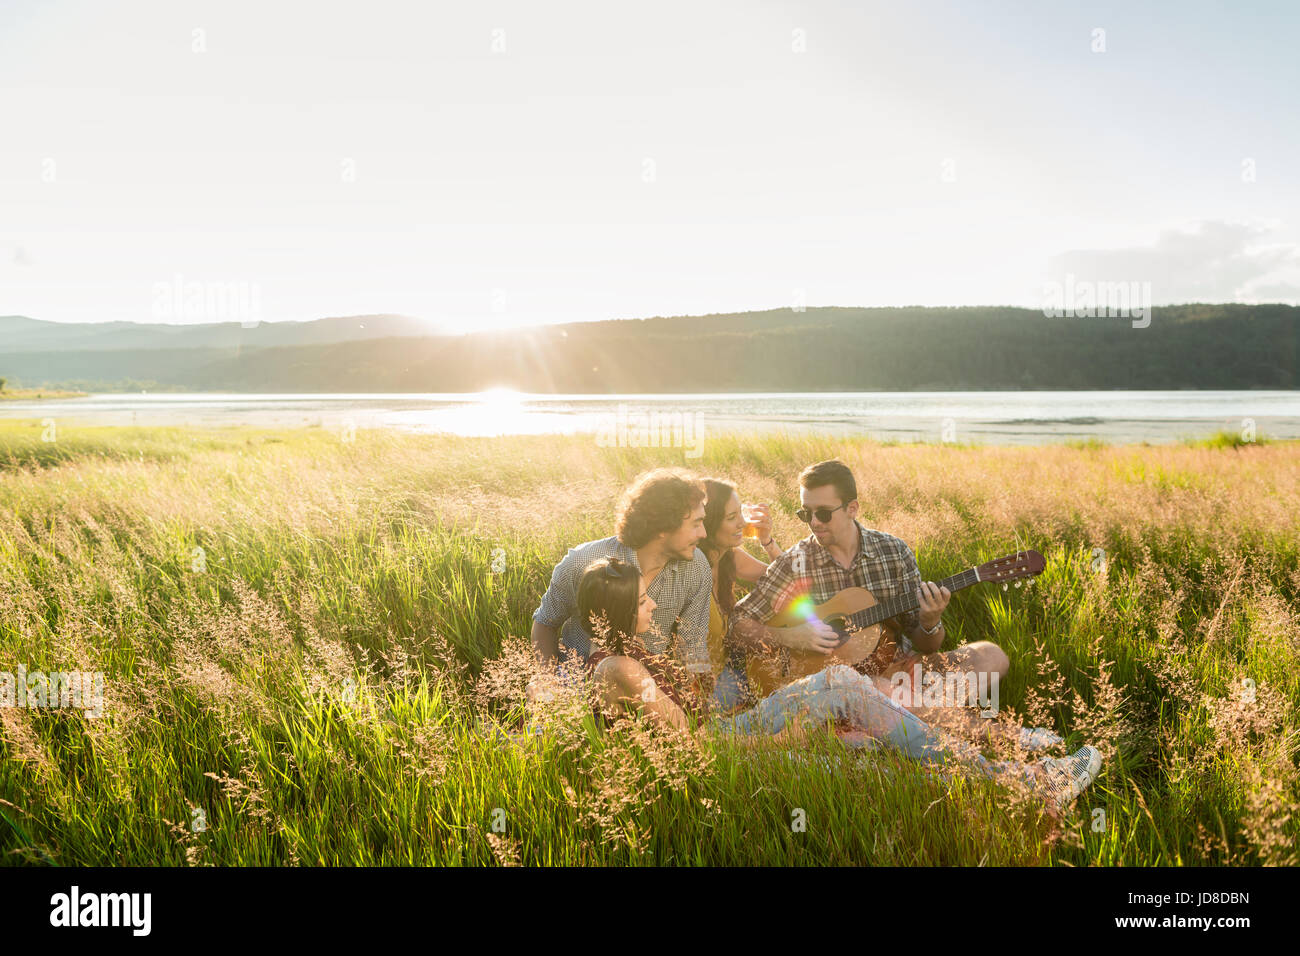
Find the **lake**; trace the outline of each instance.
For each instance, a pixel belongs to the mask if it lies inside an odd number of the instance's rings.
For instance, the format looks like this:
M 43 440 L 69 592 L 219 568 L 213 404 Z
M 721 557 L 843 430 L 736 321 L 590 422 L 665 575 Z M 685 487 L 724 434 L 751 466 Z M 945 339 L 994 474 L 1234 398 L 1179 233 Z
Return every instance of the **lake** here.
M 329 428 L 383 428 L 468 435 L 595 433 L 601 443 L 689 446 L 707 431 L 820 433 L 910 441 L 1036 444 L 1093 438 L 1108 442 L 1171 442 L 1225 430 L 1237 433 L 1252 429 L 1263 438 L 1300 438 L 1300 391 L 1177 391 L 875 392 L 671 395 L 532 395 L 495 390 L 476 394 L 226 394 L 211 393 L 95 394 L 81 399 L 0 401 L 0 417 L 54 419 L 61 423 L 144 426 L 183 425 L 317 426 Z

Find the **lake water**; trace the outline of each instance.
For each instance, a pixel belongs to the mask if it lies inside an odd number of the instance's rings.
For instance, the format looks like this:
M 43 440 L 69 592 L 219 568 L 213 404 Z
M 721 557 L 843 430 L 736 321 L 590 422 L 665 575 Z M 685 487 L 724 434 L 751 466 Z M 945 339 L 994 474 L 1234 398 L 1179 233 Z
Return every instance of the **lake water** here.
M 529 395 L 497 390 L 476 394 L 96 394 L 80 399 L 0 401 L 0 417 L 52 418 L 62 423 L 153 426 L 183 425 L 319 426 L 329 428 L 383 428 L 476 436 L 594 432 L 602 443 L 690 445 L 707 431 L 775 431 L 869 436 L 906 441 L 950 441 L 1005 444 L 1038 444 L 1092 438 L 1108 442 L 1170 442 L 1225 430 L 1237 433 L 1252 427 L 1263 438 L 1300 438 L 1300 391 L 861 392 L 686 395 Z

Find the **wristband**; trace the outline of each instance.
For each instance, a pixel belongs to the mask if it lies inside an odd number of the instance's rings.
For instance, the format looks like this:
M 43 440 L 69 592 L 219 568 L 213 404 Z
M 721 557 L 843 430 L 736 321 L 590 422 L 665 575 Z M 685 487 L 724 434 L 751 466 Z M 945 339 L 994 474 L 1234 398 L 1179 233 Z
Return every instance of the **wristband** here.
M 943 628 L 943 623 L 941 618 L 933 628 L 926 628 L 918 622 L 918 626 L 922 631 L 924 633 L 931 636 L 937 633 L 941 629 Z

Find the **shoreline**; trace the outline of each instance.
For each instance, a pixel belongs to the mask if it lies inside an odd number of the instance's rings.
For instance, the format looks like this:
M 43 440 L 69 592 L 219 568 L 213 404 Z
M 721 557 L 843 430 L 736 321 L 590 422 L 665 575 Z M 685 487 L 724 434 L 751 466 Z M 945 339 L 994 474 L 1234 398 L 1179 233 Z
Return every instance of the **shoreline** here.
M 0 420 L 54 420 L 69 426 L 183 427 L 220 428 L 243 425 L 258 428 L 384 429 L 407 434 L 445 434 L 482 438 L 512 435 L 594 435 L 598 445 L 622 447 L 691 447 L 708 435 L 862 438 L 884 442 L 1000 446 L 1048 446 L 1071 443 L 1164 444 L 1208 440 L 1244 445 L 1258 439 L 1284 441 L 1300 439 L 1300 394 L 1288 392 L 1201 392 L 1089 393 L 806 393 L 534 397 L 501 391 L 469 395 L 426 395 L 162 393 L 66 395 L 14 393 L 0 405 Z
M 133 418 L 127 413 L 107 422 L 100 417 L 61 415 L 54 419 L 60 429 L 100 432 L 164 430 L 190 431 L 214 437 L 228 431 L 240 435 L 354 435 L 360 432 L 386 433 L 401 438 L 436 438 L 483 442 L 541 439 L 588 442 L 597 447 L 615 450 L 682 449 L 688 466 L 710 440 L 732 441 L 812 440 L 869 443 L 885 446 L 945 446 L 957 449 L 1092 447 L 1113 449 L 1170 447 L 1179 445 L 1206 446 L 1288 445 L 1300 441 L 1300 418 L 1261 420 L 1253 434 L 1217 420 L 1146 421 L 1134 420 L 1103 422 L 1089 431 L 1025 427 L 1031 423 L 967 422 L 947 436 L 938 424 L 922 428 L 913 423 L 796 422 L 768 420 L 699 423 L 694 431 L 678 437 L 668 432 L 624 436 L 621 441 L 595 429 L 576 428 L 563 431 L 527 431 L 481 434 L 434 428 L 410 427 L 338 416 L 291 421 L 275 416 L 249 416 L 233 419 L 220 416 L 195 420 L 151 420 L 152 416 Z M 0 435 L 44 427 L 51 418 L 9 416 L 0 411 Z
M 76 391 L 68 391 L 53 389 L 23 389 L 13 390 L 5 389 L 0 391 L 0 402 L 11 401 L 63 400 L 90 397 L 91 393 Z

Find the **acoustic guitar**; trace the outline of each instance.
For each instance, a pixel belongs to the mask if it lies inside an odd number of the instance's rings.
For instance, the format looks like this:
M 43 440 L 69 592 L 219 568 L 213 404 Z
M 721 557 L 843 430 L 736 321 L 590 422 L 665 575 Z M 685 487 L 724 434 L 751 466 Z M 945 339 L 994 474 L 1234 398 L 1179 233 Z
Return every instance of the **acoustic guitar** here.
M 897 645 L 897 629 L 885 624 L 893 618 L 920 606 L 915 592 L 880 602 L 865 588 L 851 587 L 841 590 L 818 605 L 807 595 L 795 599 L 766 622 L 769 627 L 792 627 L 814 619 L 823 621 L 833 629 L 839 638 L 838 646 L 829 654 L 778 648 L 773 654 L 751 658 L 747 675 L 755 692 L 762 697 L 793 681 L 817 672 L 833 664 L 847 664 L 874 674 L 882 671 L 893 658 Z M 1005 583 L 1039 575 L 1046 565 L 1040 552 L 1028 550 L 988 561 L 937 582 L 953 593 L 979 583 Z M 863 623 L 855 628 L 848 619 L 865 612 Z

